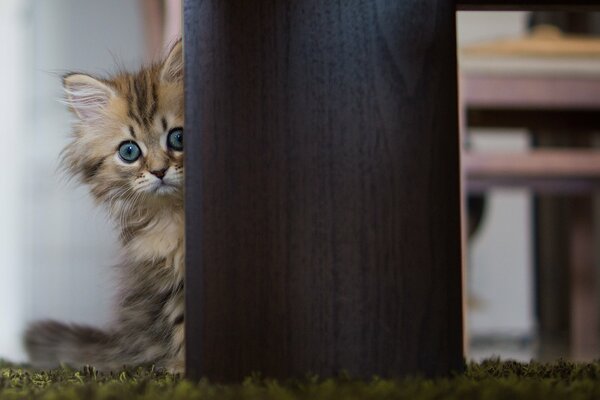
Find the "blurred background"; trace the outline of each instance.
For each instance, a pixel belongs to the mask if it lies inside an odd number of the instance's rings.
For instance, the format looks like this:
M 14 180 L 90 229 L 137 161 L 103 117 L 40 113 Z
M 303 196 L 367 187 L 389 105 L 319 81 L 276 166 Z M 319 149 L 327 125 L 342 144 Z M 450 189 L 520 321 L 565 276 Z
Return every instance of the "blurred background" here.
M 597 13 L 534 12 L 530 13 L 458 13 L 458 20 L 462 155 L 465 198 L 467 305 L 468 357 L 478 359 L 496 355 L 504 358 L 549 360 L 561 357 L 587 362 L 599 356 L 598 307 L 598 204 L 595 194 L 600 178 L 600 154 L 597 150 L 600 102 L 600 17 Z
M 596 125 L 595 108 L 600 108 L 600 63 L 600 51 L 593 36 L 600 28 L 597 15 L 508 12 L 463 12 L 456 14 L 459 49 L 465 202 L 465 243 L 467 355 L 471 360 L 494 356 L 524 360 L 563 357 L 581 360 L 598 356 L 597 248 L 594 221 L 598 220 L 593 194 L 600 172 L 594 150 Z M 84 187 L 66 181 L 57 168 L 58 155 L 68 139 L 71 116 L 58 100 L 62 97 L 60 76 L 68 71 L 83 71 L 105 75 L 120 66 L 133 69 L 158 57 L 179 35 L 181 23 L 181 0 L 0 0 L 0 26 L 3 60 L 0 64 L 0 114 L 2 143 L 0 157 L 10 169 L 0 177 L 0 358 L 16 361 L 26 360 L 19 339 L 28 321 L 49 318 L 102 326 L 110 320 L 118 248 L 115 233 L 102 210 L 94 206 Z M 562 29 L 563 33 L 546 29 L 550 25 Z
M 104 75 L 116 71 L 118 66 L 135 69 L 145 62 L 157 59 L 180 34 L 181 1 L 164 0 L 0 0 L 0 25 L 2 61 L 0 67 L 0 114 L 2 143 L 0 156 L 10 173 L 0 174 L 0 297 L 0 358 L 18 361 L 25 360 L 21 342 L 21 334 L 27 322 L 35 319 L 52 318 L 101 326 L 109 321 L 115 284 L 113 270 L 118 254 L 116 235 L 102 210 L 95 206 L 84 188 L 73 182 L 69 183 L 57 168 L 58 155 L 68 139 L 72 119 L 64 105 L 57 101 L 62 97 L 61 76 L 68 71 L 82 71 Z
M 467 198 L 466 204 L 467 212 L 466 221 L 469 226 L 466 255 L 466 266 L 468 357 L 478 359 L 495 356 L 529 359 L 534 357 L 532 345 L 536 331 L 534 304 L 533 252 L 531 194 L 526 188 L 514 187 L 495 187 Z M 528 29 L 529 12 L 458 12 L 457 17 L 457 37 L 459 49 L 459 70 L 463 78 L 464 60 L 462 49 L 468 46 L 510 38 L 524 37 Z M 466 127 L 464 103 L 461 101 L 463 150 L 496 151 L 525 151 L 529 145 L 528 133 L 523 129 L 486 129 Z M 466 181 L 463 186 L 468 193 L 469 186 Z

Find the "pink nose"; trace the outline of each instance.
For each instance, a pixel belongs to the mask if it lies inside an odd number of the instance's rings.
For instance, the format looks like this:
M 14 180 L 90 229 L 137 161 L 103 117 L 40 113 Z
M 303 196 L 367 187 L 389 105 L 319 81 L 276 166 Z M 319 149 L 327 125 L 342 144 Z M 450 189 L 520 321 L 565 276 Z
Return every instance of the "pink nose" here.
M 161 179 L 164 177 L 166 172 L 168 168 L 164 168 L 164 169 L 152 171 L 150 171 L 151 173 Z

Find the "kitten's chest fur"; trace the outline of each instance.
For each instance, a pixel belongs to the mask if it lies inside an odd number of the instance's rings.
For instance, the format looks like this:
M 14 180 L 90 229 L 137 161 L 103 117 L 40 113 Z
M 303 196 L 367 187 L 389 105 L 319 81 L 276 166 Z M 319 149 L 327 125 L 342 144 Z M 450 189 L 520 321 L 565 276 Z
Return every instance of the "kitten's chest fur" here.
M 137 225 L 132 225 L 127 238 L 124 242 L 124 257 L 132 264 L 140 263 L 154 269 L 167 269 L 167 271 L 160 271 L 159 276 L 171 276 L 178 282 L 183 281 L 184 271 L 184 223 L 183 212 L 179 210 L 175 211 L 168 209 L 157 213 L 145 220 L 140 221 Z M 166 281 L 161 284 L 168 284 Z
M 173 371 L 183 370 L 184 350 L 184 331 L 183 327 L 184 309 L 184 221 L 182 209 L 165 208 L 154 214 L 146 213 L 147 218 L 139 218 L 122 233 L 124 262 L 123 266 L 124 280 L 122 284 L 121 302 L 117 318 L 121 336 L 125 338 L 124 345 L 140 349 L 140 360 L 152 360 L 164 364 Z

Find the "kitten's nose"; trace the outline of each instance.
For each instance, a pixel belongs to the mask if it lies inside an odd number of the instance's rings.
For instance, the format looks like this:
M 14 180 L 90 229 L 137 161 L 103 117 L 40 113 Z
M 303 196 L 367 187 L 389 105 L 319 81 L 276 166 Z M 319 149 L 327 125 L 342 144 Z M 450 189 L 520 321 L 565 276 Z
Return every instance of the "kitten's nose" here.
M 160 179 L 162 179 L 164 177 L 166 172 L 168 168 L 164 168 L 164 169 L 152 171 L 150 171 L 152 174 L 156 176 Z

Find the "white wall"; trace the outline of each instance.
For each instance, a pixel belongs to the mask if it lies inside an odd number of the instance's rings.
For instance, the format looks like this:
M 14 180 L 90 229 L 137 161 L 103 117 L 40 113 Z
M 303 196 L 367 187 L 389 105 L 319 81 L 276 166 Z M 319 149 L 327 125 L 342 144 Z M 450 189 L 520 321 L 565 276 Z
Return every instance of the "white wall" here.
M 3 41 L 0 47 L 3 60 L 0 64 L 0 144 L 0 160 L 2 160 L 3 170 L 0 175 L 0 358 L 15 358 L 20 356 L 20 347 L 19 333 L 22 328 L 25 309 L 21 294 L 25 291 L 23 283 L 23 255 L 21 250 L 22 236 L 20 184 L 22 177 L 22 160 L 29 150 L 24 138 L 30 133 L 23 123 L 25 115 L 25 97 L 22 88 L 26 78 L 25 73 L 26 57 L 24 47 L 26 40 L 26 28 L 22 17 L 25 11 L 23 4 L 17 0 L 2 0 L 0 4 L 0 37 L 13 39 Z
M 95 73 L 106 73 L 115 70 L 115 57 L 126 68 L 137 67 L 143 58 L 142 25 L 138 12 L 139 0 L 0 0 L 0 30 L 3 40 L 3 60 L 0 64 L 0 117 L 2 144 L 0 154 L 5 165 L 10 165 L 10 174 L 0 174 L 0 222 L 0 251 L 2 255 L 0 287 L 0 358 L 22 360 L 24 355 L 20 346 L 20 336 L 27 320 L 48 318 L 102 325 L 110 320 L 112 297 L 116 285 L 113 267 L 118 250 L 116 236 L 104 213 L 94 206 L 85 188 L 67 182 L 57 170 L 57 159 L 69 135 L 71 116 L 58 100 L 62 97 L 60 76 L 68 71 L 85 71 Z
M 516 37 L 523 35 L 526 31 L 528 12 L 484 12 L 465 11 L 461 12 L 457 12 L 457 38 L 459 46 L 505 38 Z

